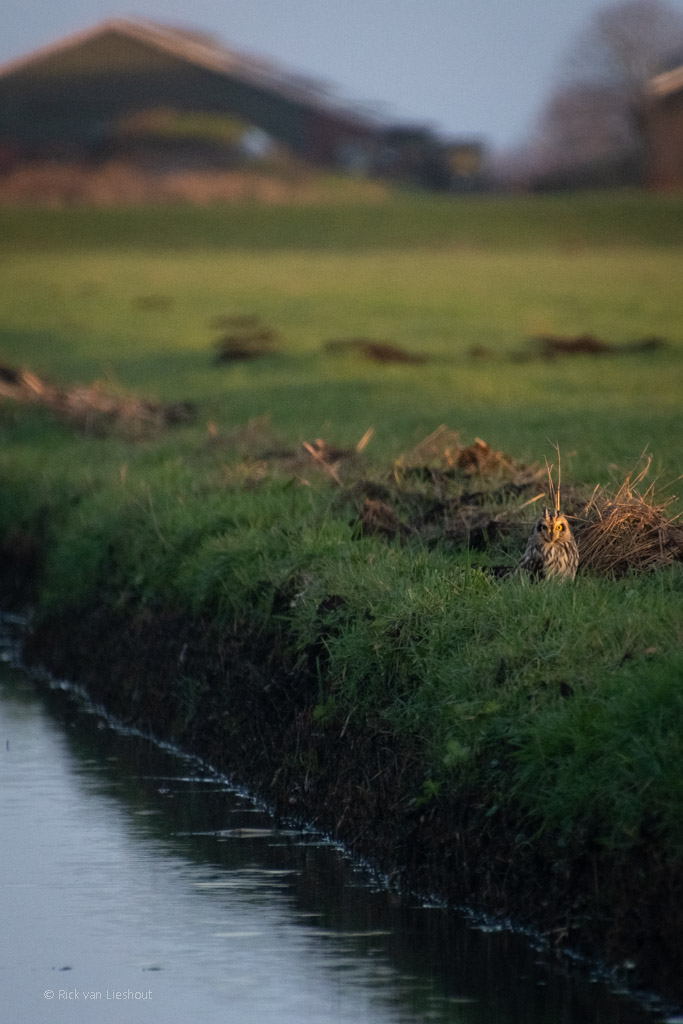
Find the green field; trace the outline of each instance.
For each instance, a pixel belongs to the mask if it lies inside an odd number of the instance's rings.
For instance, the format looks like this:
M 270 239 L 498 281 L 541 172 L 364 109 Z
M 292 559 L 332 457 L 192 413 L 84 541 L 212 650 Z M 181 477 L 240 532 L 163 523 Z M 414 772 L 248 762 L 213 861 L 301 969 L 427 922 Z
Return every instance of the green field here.
M 167 604 L 262 637 L 276 634 L 295 656 L 324 642 L 317 722 L 380 723 L 424 765 L 416 800 L 430 804 L 470 786 L 486 791 L 491 815 L 514 806 L 522 833 L 569 857 L 588 846 L 624 858 L 653 855 L 666 874 L 683 854 L 683 655 L 682 565 L 618 578 L 581 573 L 573 585 L 528 585 L 514 577 L 499 580 L 472 565 L 520 556 L 534 512 L 505 543 L 477 553 L 418 534 L 403 541 L 359 534 L 352 491 L 359 478 L 390 481 L 395 459 L 444 422 L 470 443 L 478 436 L 519 462 L 553 461 L 559 444 L 564 483 L 586 486 L 622 479 L 648 449 L 659 493 L 674 494 L 683 465 L 683 334 L 680 287 L 683 199 L 626 194 L 534 199 L 401 197 L 365 207 L 0 211 L 0 364 L 27 367 L 65 387 L 102 380 L 115 391 L 167 401 L 192 400 L 198 407 L 198 421 L 132 441 L 123 430 L 90 437 L 41 409 L 0 400 L 0 535 L 32 537 L 44 554 L 40 601 L 44 609 L 104 602 L 131 610 Z M 274 351 L 262 359 L 216 365 L 217 317 L 256 317 L 278 335 Z M 657 336 L 668 344 L 650 352 L 525 360 L 530 337 L 587 335 L 616 344 Z M 304 440 L 352 447 L 371 426 L 375 435 L 339 484 L 300 457 Z M 380 338 L 428 360 L 422 365 L 371 362 L 354 351 L 330 353 L 327 340 Z M 298 454 L 300 461 L 268 460 L 273 443 Z
M 442 422 L 523 458 L 542 459 L 556 440 L 565 454 L 567 475 L 588 479 L 604 475 L 610 463 L 628 467 L 648 445 L 658 467 L 678 475 L 683 443 L 677 424 L 681 393 L 681 327 L 677 277 L 683 221 L 680 202 L 625 196 L 609 200 L 501 201 L 405 200 L 357 209 L 264 209 L 226 211 L 1 211 L 2 291 L 0 298 L 0 357 L 68 383 L 102 378 L 149 396 L 198 400 L 203 416 L 231 426 L 265 413 L 291 441 L 313 436 L 348 444 L 373 425 L 378 433 L 368 456 L 388 459 Z M 656 335 L 672 342 L 670 352 L 627 359 L 510 363 L 509 356 L 535 334 L 575 335 L 588 332 L 613 343 Z M 212 366 L 213 318 L 228 314 L 256 314 L 282 337 L 281 351 L 270 360 L 218 369 Z M 431 358 L 426 367 L 378 366 L 324 353 L 325 340 L 357 336 L 384 339 Z M 490 349 L 491 361 L 481 363 L 467 357 L 472 345 Z M 143 308 L 146 297 L 159 298 L 159 307 Z

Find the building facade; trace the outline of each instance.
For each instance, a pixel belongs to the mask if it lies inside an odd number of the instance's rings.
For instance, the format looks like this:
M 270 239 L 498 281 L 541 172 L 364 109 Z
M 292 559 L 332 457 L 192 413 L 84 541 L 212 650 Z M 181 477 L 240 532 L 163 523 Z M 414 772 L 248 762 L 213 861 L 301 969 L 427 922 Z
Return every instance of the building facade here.
M 649 187 L 659 190 L 683 190 L 683 65 L 656 76 L 650 84 L 647 120 L 647 179 Z

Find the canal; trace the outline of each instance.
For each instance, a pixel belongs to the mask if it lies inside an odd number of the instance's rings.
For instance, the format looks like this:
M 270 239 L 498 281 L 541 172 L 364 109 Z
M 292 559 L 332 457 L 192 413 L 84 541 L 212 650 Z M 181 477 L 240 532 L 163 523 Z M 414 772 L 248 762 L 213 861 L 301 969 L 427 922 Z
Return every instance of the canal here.
M 262 808 L 202 764 L 139 735 L 118 729 L 70 687 L 35 681 L 9 664 L 13 651 L 6 646 L 0 673 L 1 844 L 0 911 L 0 1020 L 15 1024 L 320 1024 L 636 1024 L 663 1019 L 661 1014 L 613 991 L 586 971 L 554 960 L 521 936 L 468 922 L 462 916 L 393 895 L 323 838 L 302 828 L 278 824 Z

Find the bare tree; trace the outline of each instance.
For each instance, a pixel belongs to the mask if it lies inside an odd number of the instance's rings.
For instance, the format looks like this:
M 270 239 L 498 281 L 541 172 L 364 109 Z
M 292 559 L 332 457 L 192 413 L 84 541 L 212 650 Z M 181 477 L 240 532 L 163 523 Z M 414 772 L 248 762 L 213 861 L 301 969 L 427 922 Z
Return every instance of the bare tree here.
M 547 168 L 595 165 L 600 162 L 628 162 L 634 174 L 640 176 L 644 155 L 648 82 L 664 65 L 668 56 L 683 49 L 683 15 L 663 0 L 623 0 L 597 11 L 570 49 L 559 83 L 543 112 L 538 131 L 538 157 Z
M 541 167 L 550 169 L 592 167 L 617 160 L 631 159 L 634 149 L 631 122 L 619 93 L 610 87 L 597 84 L 577 83 L 557 90 L 548 102 L 540 121 L 536 148 L 537 160 Z

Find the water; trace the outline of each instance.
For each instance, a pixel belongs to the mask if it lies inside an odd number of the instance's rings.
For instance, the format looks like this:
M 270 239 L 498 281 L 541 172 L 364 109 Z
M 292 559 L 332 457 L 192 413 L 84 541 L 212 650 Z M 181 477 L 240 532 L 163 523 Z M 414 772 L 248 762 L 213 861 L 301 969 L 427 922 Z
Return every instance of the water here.
M 473 929 L 456 915 L 399 899 L 378 887 L 335 848 L 309 831 L 277 827 L 266 812 L 199 764 L 138 736 L 119 732 L 71 691 L 36 683 L 15 669 L 0 665 L 0 1020 L 9 1024 L 188 1024 L 452 1024 L 639 1024 L 657 1019 L 651 1012 L 573 969 L 553 964 L 520 936 Z

